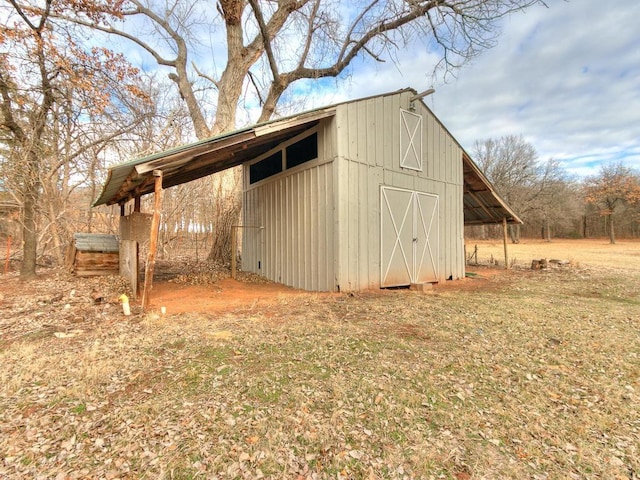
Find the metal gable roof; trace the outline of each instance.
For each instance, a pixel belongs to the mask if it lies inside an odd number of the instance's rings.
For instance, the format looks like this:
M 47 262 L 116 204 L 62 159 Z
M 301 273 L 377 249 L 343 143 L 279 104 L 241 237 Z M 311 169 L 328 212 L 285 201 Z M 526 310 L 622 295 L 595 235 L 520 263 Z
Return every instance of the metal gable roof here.
M 309 111 L 296 115 L 259 124 L 161 152 L 115 166 L 109 169 L 107 180 L 100 195 L 92 206 L 121 203 L 154 191 L 153 170 L 161 170 L 163 174 L 163 188 L 179 185 L 238 165 L 257 157 L 289 139 L 316 125 L 322 119 L 335 115 L 336 106 L 367 100 L 363 98 Z M 424 103 L 422 99 L 418 99 L 421 103 L 446 130 L 463 152 L 463 174 L 464 180 L 463 197 L 465 225 L 500 223 L 505 217 L 509 223 L 523 223 L 500 197 L 490 183 L 453 136 Z M 412 89 L 404 89 L 379 96 L 386 96 L 407 92 L 418 93 Z

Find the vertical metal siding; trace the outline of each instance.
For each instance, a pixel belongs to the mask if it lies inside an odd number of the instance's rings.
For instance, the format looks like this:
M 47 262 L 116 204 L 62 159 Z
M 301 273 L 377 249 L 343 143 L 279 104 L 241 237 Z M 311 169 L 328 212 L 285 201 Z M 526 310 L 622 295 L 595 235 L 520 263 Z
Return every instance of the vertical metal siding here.
M 340 290 L 347 289 L 348 280 L 345 276 L 348 269 L 347 265 L 349 252 L 346 245 L 341 245 L 348 237 L 348 207 L 347 203 L 348 181 L 348 177 L 346 174 L 346 162 L 340 158 L 336 158 L 333 163 L 334 167 L 333 171 L 334 175 L 335 195 L 334 228 L 334 236 L 332 239 L 334 246 L 334 263 L 336 288 Z M 347 146 L 343 143 L 346 139 L 346 134 L 343 139 L 338 135 L 338 145 Z
M 307 290 L 355 290 L 380 287 L 380 184 L 439 196 L 438 263 L 439 281 L 464 277 L 463 233 L 462 152 L 455 141 L 428 110 L 416 101 L 416 113 L 422 114 L 423 171 L 414 171 L 400 168 L 400 110 L 409 108 L 410 91 L 337 106 L 336 117 L 323 122 L 318 135 L 320 164 L 280 176 L 253 188 L 245 188 L 245 224 L 261 224 L 266 228 L 262 231 L 248 230 L 243 239 L 243 269 L 260 272 L 270 279 Z
M 367 208 L 368 233 L 369 265 L 369 274 L 367 278 L 366 288 L 380 288 L 380 278 L 379 273 L 381 269 L 380 243 L 379 232 L 380 212 L 379 208 Z M 378 205 L 380 193 L 379 193 L 383 178 L 383 169 L 376 167 L 369 167 L 368 172 L 368 196 L 366 199 L 367 205 Z
M 263 230 L 248 229 L 243 239 L 243 270 L 261 273 L 267 278 L 293 287 L 310 290 L 333 291 L 333 250 L 331 238 L 333 217 L 330 213 L 333 196 L 333 163 L 325 163 L 278 178 L 244 192 L 246 222 L 259 223 Z M 261 271 L 257 269 L 259 260 L 261 265 Z
M 380 287 L 380 203 L 378 191 L 380 184 L 437 195 L 440 199 L 438 216 L 440 227 L 438 235 L 439 245 L 438 267 L 439 281 L 444 281 L 450 277 L 455 279 L 464 277 L 462 180 L 462 151 L 439 122 L 420 102 L 416 102 L 416 113 L 422 114 L 423 171 L 413 171 L 400 168 L 400 109 L 409 107 L 409 93 L 395 94 L 338 106 L 335 119 L 337 136 L 337 156 L 334 174 L 336 189 L 336 277 L 342 291 Z
M 281 175 L 277 175 L 255 186 L 249 185 L 246 171 L 244 178 L 244 224 L 262 226 L 262 230 L 248 229 L 243 237 L 243 249 L 242 266 L 244 270 L 262 274 L 267 278 L 297 288 L 321 291 L 333 291 L 335 286 L 334 263 L 334 167 L 331 161 L 335 151 L 335 136 L 331 119 L 323 122 L 318 131 L 318 150 L 319 160 Z

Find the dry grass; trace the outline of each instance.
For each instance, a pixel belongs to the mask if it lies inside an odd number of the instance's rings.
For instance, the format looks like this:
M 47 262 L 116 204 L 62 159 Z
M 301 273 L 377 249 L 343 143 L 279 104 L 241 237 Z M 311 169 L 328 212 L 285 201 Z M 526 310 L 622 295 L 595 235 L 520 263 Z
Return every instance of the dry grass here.
M 524 239 L 518 244 L 508 243 L 508 251 L 510 262 L 526 266 L 531 264 L 531 260 L 544 258 L 568 260 L 575 265 L 588 265 L 592 267 L 610 267 L 637 270 L 640 266 L 640 241 L 618 240 L 615 245 L 611 245 L 608 239 L 591 239 L 569 240 L 558 239 L 550 242 L 534 239 Z M 498 260 L 503 267 L 504 263 L 504 249 L 502 241 L 496 240 L 467 240 L 467 253 L 471 254 L 477 244 L 479 263 L 486 263 L 492 258 Z
M 580 267 L 537 272 L 519 271 L 481 281 L 482 289 L 443 290 L 426 296 L 407 291 L 343 295 L 303 295 L 279 299 L 277 306 L 243 308 L 218 317 L 196 314 L 161 317 L 155 315 L 94 325 L 71 337 L 31 336 L 3 344 L 0 355 L 0 478 L 424 478 L 478 479 L 483 478 L 640 478 L 640 290 L 640 270 L 588 269 L 580 259 Z M 13 320 L 0 317 L 1 325 Z

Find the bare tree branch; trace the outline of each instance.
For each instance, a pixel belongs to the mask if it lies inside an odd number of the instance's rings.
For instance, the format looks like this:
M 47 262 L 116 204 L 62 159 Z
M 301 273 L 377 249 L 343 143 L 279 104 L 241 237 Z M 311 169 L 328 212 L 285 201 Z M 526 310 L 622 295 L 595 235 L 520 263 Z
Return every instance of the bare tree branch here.
M 112 27 L 93 23 L 79 18 L 65 17 L 57 17 L 63 20 L 72 22 L 92 29 L 124 38 L 134 43 L 149 53 L 159 65 L 175 67 L 176 63 L 176 59 L 171 60 L 166 58 L 161 55 L 150 45 L 134 35 Z M 127 15 L 132 15 L 136 13 L 142 13 L 139 9 L 134 12 L 127 13 Z

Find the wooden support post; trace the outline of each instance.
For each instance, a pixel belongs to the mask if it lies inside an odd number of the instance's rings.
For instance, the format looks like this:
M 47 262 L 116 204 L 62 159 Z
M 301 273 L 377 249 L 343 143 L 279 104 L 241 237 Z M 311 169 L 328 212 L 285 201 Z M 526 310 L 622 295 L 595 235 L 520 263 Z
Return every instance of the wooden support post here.
M 237 274 L 236 269 L 237 271 L 237 264 L 236 266 L 237 258 L 236 260 L 237 252 L 237 238 L 238 226 L 233 225 L 231 228 L 231 275 L 232 279 L 236 279 Z
M 141 290 L 142 286 L 140 270 L 140 245 L 137 240 L 135 243 L 135 263 L 134 268 L 135 270 L 134 275 L 136 276 L 135 281 L 136 285 L 136 289 L 134 293 L 134 298 L 136 299 L 142 295 L 142 291 Z
M 138 297 L 142 294 L 141 289 L 141 278 L 139 268 L 140 263 L 139 252 L 139 244 L 136 240 L 135 265 L 135 272 L 136 278 L 135 282 L 136 286 L 136 290 L 134 293 L 134 298 Z M 141 196 L 135 196 L 134 199 L 134 212 L 141 213 Z
M 162 199 L 162 171 L 154 169 L 153 174 L 155 178 L 154 205 L 154 210 L 152 219 L 149 248 L 145 270 L 145 276 L 144 287 L 142 297 L 142 307 L 143 313 L 150 306 L 150 295 L 152 287 L 157 249 L 157 245 L 160 223 Z
M 503 219 L 503 237 L 504 253 L 505 269 L 509 269 L 508 247 L 508 243 L 507 220 L 505 216 Z

